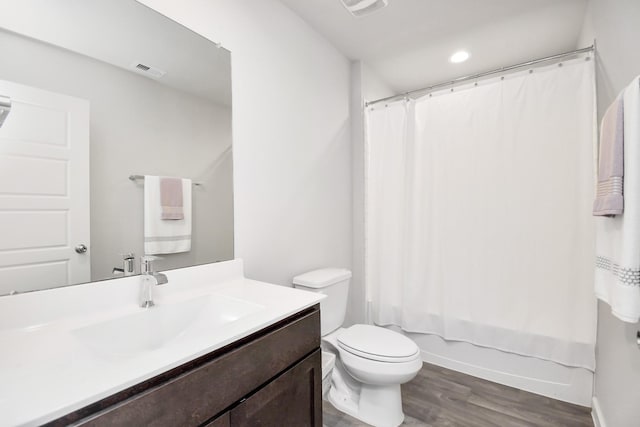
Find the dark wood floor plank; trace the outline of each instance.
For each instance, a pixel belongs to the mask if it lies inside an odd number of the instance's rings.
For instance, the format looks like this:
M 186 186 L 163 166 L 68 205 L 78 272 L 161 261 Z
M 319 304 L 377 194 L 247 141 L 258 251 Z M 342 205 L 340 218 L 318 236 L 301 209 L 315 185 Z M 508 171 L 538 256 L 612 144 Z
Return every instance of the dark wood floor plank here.
M 523 421 L 533 426 L 550 426 L 554 425 L 554 417 L 548 413 L 540 411 L 541 407 L 539 406 L 531 407 L 518 403 L 506 405 L 498 400 L 475 395 L 469 399 L 468 404 L 490 410 L 498 414 L 503 414 Z
M 423 367 L 414 380 L 402 386 L 403 407 L 406 417 L 404 426 L 439 427 L 593 427 L 589 409 L 477 378 L 448 369 L 425 363 Z M 367 425 L 333 408 L 329 403 L 325 402 L 324 417 L 324 425 L 328 427 L 363 427 Z

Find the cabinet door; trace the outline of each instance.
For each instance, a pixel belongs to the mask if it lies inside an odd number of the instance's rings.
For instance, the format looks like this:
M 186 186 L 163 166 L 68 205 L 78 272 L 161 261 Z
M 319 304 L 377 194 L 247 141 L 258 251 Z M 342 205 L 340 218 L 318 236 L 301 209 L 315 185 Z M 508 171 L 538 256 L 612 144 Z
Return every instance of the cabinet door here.
M 271 382 L 230 411 L 230 427 L 279 427 L 283 426 L 310 427 L 322 427 L 322 395 L 321 352 L 319 349 L 283 373 Z

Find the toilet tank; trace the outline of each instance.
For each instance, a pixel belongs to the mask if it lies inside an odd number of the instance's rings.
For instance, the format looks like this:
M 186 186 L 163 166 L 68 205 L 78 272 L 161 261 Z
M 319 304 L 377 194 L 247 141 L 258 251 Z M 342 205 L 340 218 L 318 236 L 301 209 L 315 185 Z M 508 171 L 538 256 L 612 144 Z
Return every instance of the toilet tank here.
M 320 302 L 321 312 L 321 335 L 324 336 L 341 327 L 345 319 L 350 278 L 352 277 L 351 271 L 341 268 L 325 268 L 312 271 L 294 277 L 293 282 L 295 288 L 327 295 L 325 299 Z

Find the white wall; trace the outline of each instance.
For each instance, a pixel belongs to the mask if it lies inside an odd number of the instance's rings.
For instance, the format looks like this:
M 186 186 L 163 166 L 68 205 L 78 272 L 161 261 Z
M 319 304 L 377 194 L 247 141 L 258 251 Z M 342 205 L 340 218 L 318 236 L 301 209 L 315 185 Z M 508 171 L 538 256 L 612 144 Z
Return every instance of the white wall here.
M 247 277 L 289 286 L 293 276 L 311 269 L 327 266 L 351 267 L 351 157 L 349 115 L 349 61 L 296 15 L 276 0 L 139 0 L 232 51 L 234 162 L 235 233 L 236 256 L 244 259 Z
M 346 322 L 347 324 L 362 323 L 366 321 L 365 260 L 365 194 L 364 190 L 365 174 L 365 135 L 364 106 L 365 102 L 389 96 L 394 94 L 391 88 L 384 82 L 364 63 L 360 61 L 352 61 L 351 66 L 351 91 L 350 108 L 352 120 L 351 136 L 352 144 L 352 205 L 353 237 L 352 268 L 353 274 L 350 291 L 349 307 Z
M 7 60 L 0 63 L 0 78 L 89 100 L 90 104 L 90 177 L 91 211 L 91 280 L 112 278 L 112 268 L 122 266 L 122 254 L 132 252 L 139 256 L 143 254 L 143 185 L 130 182 L 129 174 L 149 174 L 187 177 L 205 183 L 203 187 L 195 187 L 193 195 L 193 229 L 192 250 L 186 253 L 163 256 L 157 268 L 167 269 L 233 258 L 233 211 L 231 142 L 231 111 L 228 107 L 161 84 L 117 67 L 31 39 L 0 30 L 0 49 Z
M 368 102 L 398 94 L 396 93 L 388 83 L 375 73 L 371 67 L 365 63 L 362 63 L 362 83 L 363 99 Z
M 365 163 L 364 148 L 365 142 L 363 108 L 364 102 L 362 84 L 362 72 L 363 64 L 359 61 L 351 61 L 351 68 L 350 106 L 351 124 L 352 158 L 352 276 L 349 294 L 349 303 L 345 323 L 349 325 L 365 322 L 365 267 L 364 214 L 365 210 L 364 177 L 364 167 Z
M 636 344 L 636 331 L 640 328 L 639 324 L 627 324 L 612 316 L 610 307 L 600 301 L 598 309 L 598 333 L 596 351 L 596 374 L 595 385 L 596 409 L 601 422 L 608 427 L 628 427 L 640 425 L 640 350 Z M 595 37 L 597 42 L 597 74 L 599 119 L 618 93 L 635 77 L 640 74 L 640 57 L 638 43 L 640 39 L 640 2 L 636 0 L 590 0 L 582 37 L 583 43 L 590 41 Z

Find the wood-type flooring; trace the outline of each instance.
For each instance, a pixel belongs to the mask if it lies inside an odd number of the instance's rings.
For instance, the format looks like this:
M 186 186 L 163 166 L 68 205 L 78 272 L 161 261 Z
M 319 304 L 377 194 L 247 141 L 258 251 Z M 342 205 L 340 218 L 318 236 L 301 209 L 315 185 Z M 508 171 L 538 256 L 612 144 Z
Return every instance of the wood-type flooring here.
M 406 417 L 402 426 L 449 427 L 594 427 L 589 408 L 578 406 L 481 379 L 451 370 L 425 363 L 415 379 L 402 386 L 403 409 Z M 335 409 L 329 402 L 325 401 L 323 413 L 325 427 L 362 427 L 369 426 Z

